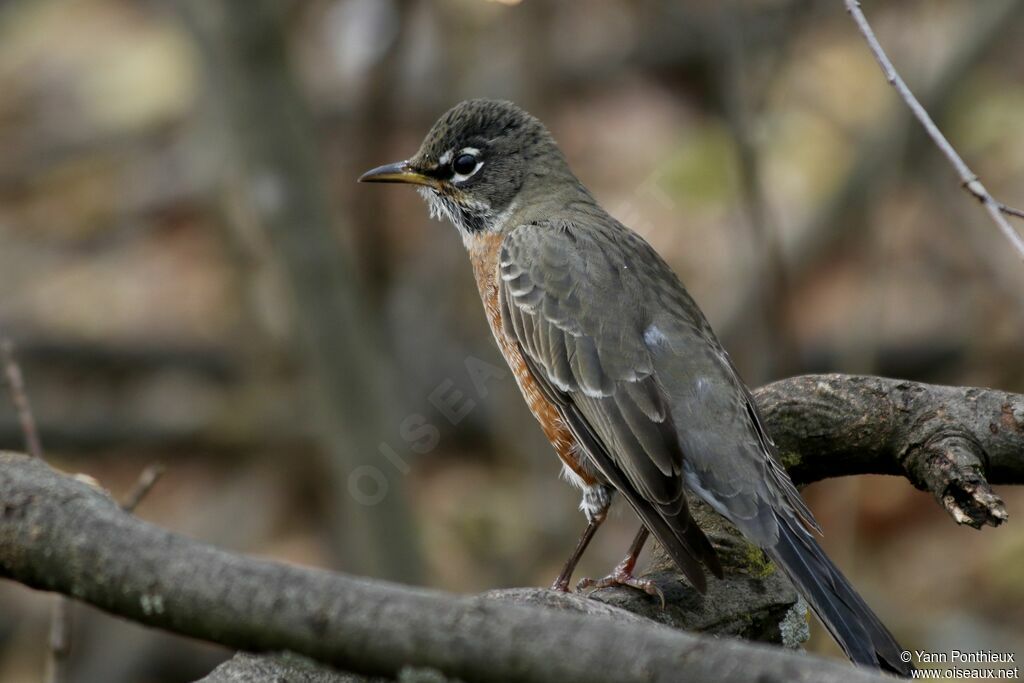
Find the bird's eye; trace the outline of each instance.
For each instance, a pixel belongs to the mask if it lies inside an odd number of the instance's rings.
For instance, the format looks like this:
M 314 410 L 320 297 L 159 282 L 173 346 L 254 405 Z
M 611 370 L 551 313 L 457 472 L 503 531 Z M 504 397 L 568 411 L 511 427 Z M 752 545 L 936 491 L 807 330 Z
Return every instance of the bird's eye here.
M 453 160 L 451 168 L 455 174 L 465 176 L 472 174 L 477 167 L 478 161 L 476 155 L 465 153 L 460 155 Z

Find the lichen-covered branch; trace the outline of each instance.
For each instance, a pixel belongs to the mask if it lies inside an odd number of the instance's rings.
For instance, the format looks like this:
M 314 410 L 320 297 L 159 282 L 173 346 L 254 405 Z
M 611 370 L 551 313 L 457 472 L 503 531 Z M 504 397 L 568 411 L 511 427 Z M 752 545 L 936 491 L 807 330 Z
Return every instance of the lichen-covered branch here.
M 1004 505 L 989 484 L 1024 484 L 1024 396 L 991 389 L 950 387 L 868 376 L 831 374 L 796 377 L 773 383 L 754 392 L 769 431 L 779 447 L 783 461 L 796 483 L 808 483 L 829 477 L 859 474 L 901 474 L 918 488 L 932 493 L 957 522 L 979 528 L 985 524 L 995 526 L 1008 518 Z

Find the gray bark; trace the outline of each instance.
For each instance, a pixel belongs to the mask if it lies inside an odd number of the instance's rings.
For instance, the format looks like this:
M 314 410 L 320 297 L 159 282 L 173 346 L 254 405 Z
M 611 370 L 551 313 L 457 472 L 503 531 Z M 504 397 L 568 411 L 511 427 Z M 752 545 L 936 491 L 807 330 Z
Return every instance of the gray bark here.
M 240 556 L 171 533 L 130 516 L 105 494 L 21 454 L 0 453 L 0 489 L 5 493 L 0 511 L 0 575 L 36 588 L 65 593 L 117 615 L 145 624 L 251 651 L 292 651 L 349 672 L 395 678 L 408 668 L 433 670 L 462 681 L 609 682 L 688 680 L 699 681 L 748 681 L 755 670 L 764 681 L 880 681 L 886 679 L 845 665 L 738 640 L 693 635 L 655 624 L 623 623 L 618 620 L 501 602 L 489 597 L 467 598 Z
M 991 389 L 940 386 L 878 377 L 831 374 L 796 377 L 769 384 L 755 392 L 769 431 L 779 447 L 784 465 L 798 485 L 829 477 L 859 474 L 902 474 L 918 488 L 930 492 L 959 524 L 997 526 L 1008 518 L 1004 505 L 989 485 L 1024 483 L 1024 396 Z
M 717 517 L 700 508 L 695 511 L 722 556 L 727 575 L 723 581 L 713 581 L 705 598 L 689 589 L 667 559 L 657 554 L 649 573 L 667 593 L 665 611 L 648 595 L 622 588 L 601 590 L 590 598 L 535 589 L 498 590 L 471 599 L 242 557 L 166 532 L 123 513 L 109 497 L 83 483 L 58 474 L 39 461 L 8 453 L 0 456 L 0 575 L 37 588 L 59 591 L 138 622 L 256 652 L 292 651 L 347 672 L 411 681 L 472 680 L 590 681 L 671 680 L 747 680 L 756 673 L 764 680 L 883 680 L 841 665 L 727 638 L 711 639 L 684 631 L 798 645 L 805 625 L 791 586 L 763 557 Z M 943 387 L 874 377 L 821 375 L 780 380 L 755 392 L 767 426 L 795 480 L 805 483 L 831 476 L 865 473 L 899 474 L 933 494 L 958 522 L 975 526 L 1001 523 L 1007 514 L 989 485 L 1024 482 L 1024 396 L 987 389 Z M 262 657 L 239 656 L 219 669 L 207 680 L 356 680 L 303 661 L 277 655 Z
M 251 683 L 263 681 L 272 681 L 276 683 L 365 683 L 372 680 L 362 676 L 334 671 L 305 658 L 290 654 L 256 655 L 245 653 L 239 653 L 196 683 Z

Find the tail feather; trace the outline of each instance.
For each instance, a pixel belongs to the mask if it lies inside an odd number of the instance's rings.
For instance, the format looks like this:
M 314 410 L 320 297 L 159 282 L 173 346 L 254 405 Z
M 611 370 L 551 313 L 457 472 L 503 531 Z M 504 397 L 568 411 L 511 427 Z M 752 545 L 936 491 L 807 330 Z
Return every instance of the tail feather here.
M 903 649 L 827 556 L 815 540 L 795 519 L 777 514 L 779 537 L 774 545 L 766 548 L 766 552 L 787 574 L 850 659 L 857 664 L 883 669 L 906 677 L 910 675 L 913 666 L 900 660 L 900 654 Z

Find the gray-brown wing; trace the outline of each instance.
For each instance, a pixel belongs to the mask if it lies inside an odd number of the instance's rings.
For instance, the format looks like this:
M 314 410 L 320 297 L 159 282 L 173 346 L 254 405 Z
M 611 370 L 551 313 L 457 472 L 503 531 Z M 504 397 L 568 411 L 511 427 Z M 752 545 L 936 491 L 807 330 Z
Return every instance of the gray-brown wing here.
M 675 559 L 692 583 L 703 591 L 705 580 L 698 560 L 720 577 L 721 570 L 715 551 L 690 515 L 684 493 L 684 454 L 668 397 L 655 372 L 655 361 L 643 336 L 648 312 L 643 309 L 644 289 L 619 251 L 601 248 L 601 235 L 571 225 L 524 225 L 511 232 L 502 245 L 500 264 L 502 318 L 506 332 L 516 339 L 548 398 L 558 406 L 563 418 L 585 449 L 595 466 L 626 499 Z
M 611 219 L 591 215 L 588 224 L 519 226 L 505 238 L 501 255 L 501 310 L 506 331 L 516 338 L 535 377 L 597 467 L 624 496 L 697 587 L 703 590 L 704 578 L 697 558 L 713 569 L 718 567 L 714 552 L 688 513 L 682 482 L 762 547 L 788 575 L 854 662 L 908 673 L 897 657 L 900 646 L 797 519 L 815 528 L 814 520 L 779 463 L 750 394 L 701 313 L 671 270 L 645 242 Z
M 506 237 L 500 257 L 505 326 L 563 399 L 588 422 L 633 487 L 646 498 L 668 507 L 678 503 L 683 482 L 758 543 L 773 543 L 777 532 L 774 510 L 788 511 L 816 530 L 817 523 L 775 457 L 775 448 L 763 428 L 753 399 L 698 308 L 667 264 L 642 238 L 612 220 L 595 218 L 592 224 L 522 225 Z

